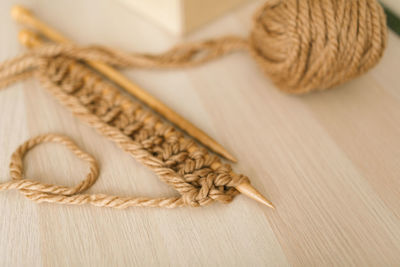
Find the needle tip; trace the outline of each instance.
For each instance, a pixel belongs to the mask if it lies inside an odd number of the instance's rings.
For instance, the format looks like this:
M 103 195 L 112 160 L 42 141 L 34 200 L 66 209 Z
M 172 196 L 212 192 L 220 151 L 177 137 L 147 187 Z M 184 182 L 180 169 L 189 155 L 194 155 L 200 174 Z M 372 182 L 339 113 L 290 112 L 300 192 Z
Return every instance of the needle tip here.
M 267 199 L 252 186 L 248 183 L 243 183 L 236 187 L 236 189 L 244 195 L 265 205 L 273 209 L 275 209 L 275 206 Z
M 223 155 L 224 157 L 234 163 L 237 163 L 237 159 L 232 155 L 227 152 L 224 154 Z
M 237 161 L 237 159 L 232 155 L 221 145 L 214 140 L 211 139 L 211 143 L 208 143 L 207 147 L 208 146 L 212 150 L 217 153 L 224 157 L 226 159 L 232 162 L 236 163 Z

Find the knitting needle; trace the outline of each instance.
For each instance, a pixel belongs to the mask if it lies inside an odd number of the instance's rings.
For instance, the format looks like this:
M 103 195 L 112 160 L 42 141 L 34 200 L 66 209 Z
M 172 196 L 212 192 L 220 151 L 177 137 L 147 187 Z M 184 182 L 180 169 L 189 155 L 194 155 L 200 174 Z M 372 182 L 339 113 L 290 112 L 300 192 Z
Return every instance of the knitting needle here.
M 274 205 L 253 187 L 249 183 L 245 182 L 235 187 L 237 190 L 244 195 L 265 205 L 269 207 L 274 209 Z M 30 31 L 26 30 L 22 30 L 19 34 L 19 41 L 25 46 L 30 48 L 35 47 L 42 45 L 43 41 L 40 36 Z M 218 162 L 214 162 L 210 167 L 214 170 L 217 170 L 222 164 Z M 189 153 L 193 152 L 197 150 L 197 146 L 198 145 L 194 144 L 188 148 Z M 157 123 L 156 126 L 157 128 Z
M 86 61 L 89 65 L 129 92 L 171 122 L 176 125 L 204 145 L 216 153 L 221 155 L 232 162 L 237 162 L 236 158 L 232 155 L 218 143 L 201 130 L 168 107 L 163 103 L 125 77 L 120 73 L 105 63 L 94 61 Z M 50 40 L 59 43 L 73 43 L 54 29 L 46 24 L 36 17 L 27 9 L 19 5 L 17 5 L 12 8 L 11 13 L 12 17 L 18 22 L 32 27 L 37 30 Z

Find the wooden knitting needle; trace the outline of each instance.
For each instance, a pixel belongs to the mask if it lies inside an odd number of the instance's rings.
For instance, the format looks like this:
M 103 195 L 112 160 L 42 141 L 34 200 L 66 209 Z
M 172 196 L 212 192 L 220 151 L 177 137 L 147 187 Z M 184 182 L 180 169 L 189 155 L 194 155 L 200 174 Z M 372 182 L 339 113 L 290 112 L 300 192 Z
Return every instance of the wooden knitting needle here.
M 105 63 L 94 61 L 86 61 L 89 65 L 101 73 L 133 95 L 154 110 L 181 129 L 187 132 L 188 134 L 213 151 L 218 154 L 233 162 L 237 162 L 236 158 L 232 155 L 218 143 L 204 132 L 195 126 L 154 97 L 117 71 Z M 58 43 L 73 43 L 54 29 L 43 22 L 36 17 L 27 9 L 19 5 L 12 7 L 11 14 L 14 19 L 20 23 L 32 27 L 41 33 L 46 37 L 51 40 Z
M 252 186 L 246 182 L 236 186 L 236 189 L 244 195 L 261 203 L 269 207 L 274 209 L 274 205 L 260 193 Z M 24 45 L 28 47 L 36 47 L 42 45 L 43 41 L 38 35 L 33 32 L 26 30 L 22 30 L 19 35 L 19 41 Z M 216 162 L 211 165 L 211 169 L 216 170 L 221 166 L 222 163 Z M 189 153 L 194 151 L 197 149 L 197 145 L 194 145 L 188 148 Z

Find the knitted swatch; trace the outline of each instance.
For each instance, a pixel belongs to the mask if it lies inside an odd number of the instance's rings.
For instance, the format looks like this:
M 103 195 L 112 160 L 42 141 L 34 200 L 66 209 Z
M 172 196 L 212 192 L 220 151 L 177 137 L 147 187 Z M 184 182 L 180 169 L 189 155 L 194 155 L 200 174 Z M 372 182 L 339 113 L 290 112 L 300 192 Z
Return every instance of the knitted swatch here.
M 74 52 L 73 47 L 59 46 L 47 46 L 21 57 L 0 66 L 2 73 L 2 85 L 35 74 L 43 86 L 50 92 L 75 115 L 109 139 L 113 141 L 137 160 L 155 172 L 161 180 L 177 190 L 181 196 L 166 198 L 129 197 L 109 196 L 101 194 L 81 194 L 97 180 L 98 171 L 95 161 L 90 155 L 81 151 L 75 144 L 65 137 L 51 134 L 36 137 L 26 142 L 13 154 L 10 166 L 12 181 L 0 185 L 0 190 L 16 188 L 20 190 L 25 196 L 37 202 L 53 202 L 67 204 L 79 204 L 90 203 L 94 205 L 119 208 L 134 206 L 168 207 L 169 208 L 187 205 L 194 206 L 203 206 L 216 200 L 227 204 L 238 193 L 234 187 L 248 180 L 245 176 L 233 174 L 229 165 L 221 163 L 217 156 L 209 154 L 207 150 L 196 145 L 192 139 L 185 138 L 182 133 L 164 122 L 157 116 L 143 109 L 140 104 L 134 102 L 121 94 L 118 89 L 105 81 L 87 67 L 79 63 L 71 57 Z M 90 166 L 90 172 L 84 181 L 73 188 L 45 184 L 23 178 L 22 158 L 29 149 L 42 142 L 57 142 L 65 145 L 81 158 L 89 162 Z M 4 75 L 4 70 L 8 70 L 8 74 Z M 70 54 L 69 58 L 63 55 Z

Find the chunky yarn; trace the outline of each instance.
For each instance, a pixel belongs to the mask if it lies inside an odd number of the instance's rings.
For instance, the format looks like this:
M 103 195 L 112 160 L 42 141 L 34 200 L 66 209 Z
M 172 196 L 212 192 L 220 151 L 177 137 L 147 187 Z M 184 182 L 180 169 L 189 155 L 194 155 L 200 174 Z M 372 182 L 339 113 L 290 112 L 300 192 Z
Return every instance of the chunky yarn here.
M 387 34 L 386 19 L 382 8 L 376 0 L 270 0 L 254 15 L 254 26 L 250 38 L 250 46 L 252 54 L 263 70 L 279 88 L 290 93 L 300 94 L 316 90 L 322 90 L 338 85 L 364 73 L 378 63 L 386 46 Z

